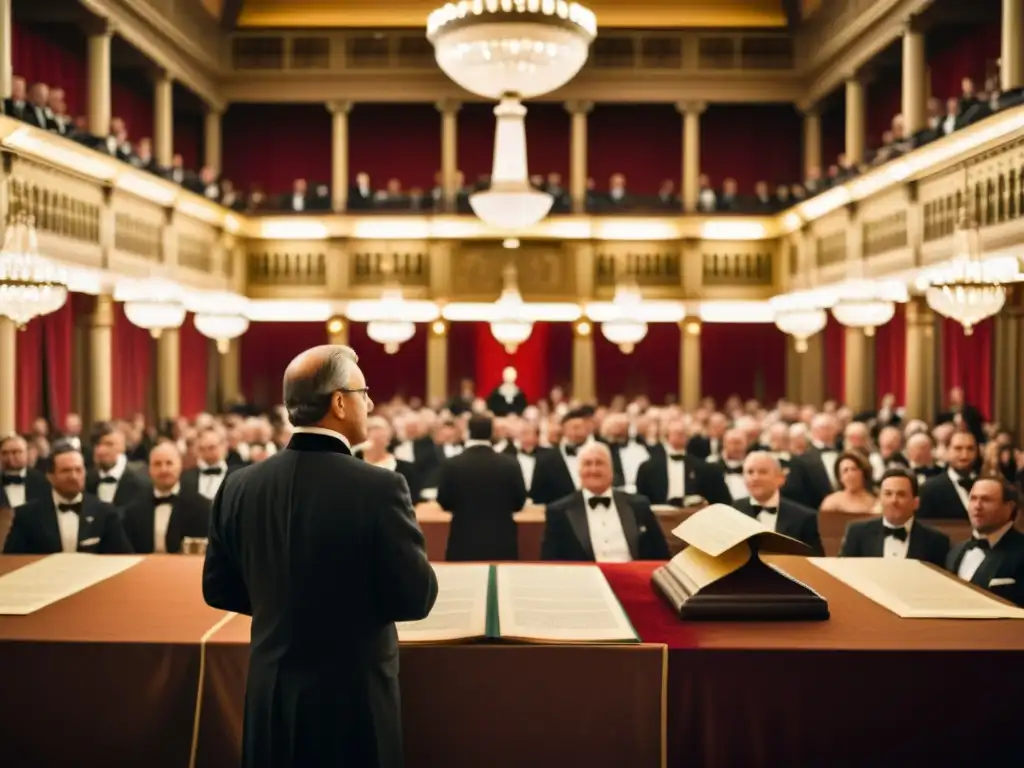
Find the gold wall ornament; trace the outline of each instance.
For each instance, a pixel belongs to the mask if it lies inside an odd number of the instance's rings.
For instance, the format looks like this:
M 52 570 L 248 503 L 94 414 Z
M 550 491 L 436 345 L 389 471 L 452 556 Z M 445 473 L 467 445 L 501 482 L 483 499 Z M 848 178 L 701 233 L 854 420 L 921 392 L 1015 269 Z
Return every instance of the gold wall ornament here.
M 518 249 L 510 250 L 504 248 L 500 242 L 479 242 L 467 241 L 453 246 L 451 254 L 451 275 L 452 297 L 462 301 L 473 300 L 492 301 L 500 294 L 504 284 L 504 269 L 510 263 L 515 266 L 518 276 L 518 287 L 526 299 L 559 299 L 576 300 L 576 273 L 573 253 L 554 241 L 522 242 Z

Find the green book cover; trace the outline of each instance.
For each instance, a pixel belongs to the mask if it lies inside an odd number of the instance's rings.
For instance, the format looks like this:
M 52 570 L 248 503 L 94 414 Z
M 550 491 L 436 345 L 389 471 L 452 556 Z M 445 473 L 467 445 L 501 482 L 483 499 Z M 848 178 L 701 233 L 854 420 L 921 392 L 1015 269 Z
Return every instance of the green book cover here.
M 497 594 L 497 566 L 492 564 L 489 568 L 487 606 L 486 637 L 490 639 L 500 639 L 500 625 Z

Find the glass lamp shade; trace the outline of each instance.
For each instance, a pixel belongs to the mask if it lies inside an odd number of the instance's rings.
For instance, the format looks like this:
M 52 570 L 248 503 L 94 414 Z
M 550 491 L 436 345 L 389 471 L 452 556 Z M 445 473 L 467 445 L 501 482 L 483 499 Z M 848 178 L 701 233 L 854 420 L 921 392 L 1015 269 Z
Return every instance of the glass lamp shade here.
M 778 329 L 794 338 L 796 351 L 801 354 L 808 350 L 808 339 L 824 329 L 827 323 L 827 314 L 821 304 L 822 299 L 809 294 L 787 294 L 774 297 L 769 302 L 775 313 L 774 321 Z
M 119 283 L 115 290 L 114 299 L 123 303 L 123 309 L 128 320 L 134 325 L 149 330 L 153 338 L 158 338 L 163 330 L 180 328 L 185 319 L 187 311 L 180 286 L 157 277 L 138 281 Z
M 470 195 L 469 202 L 475 214 L 487 224 L 495 228 L 505 230 L 525 229 L 538 223 L 549 213 L 553 203 L 553 197 L 532 187 L 529 182 L 525 122 L 526 110 L 516 98 L 504 98 L 494 110 L 496 118 L 496 134 L 490 188 Z
M 218 351 L 222 354 L 226 354 L 229 349 L 230 341 L 243 335 L 248 329 L 250 322 L 247 317 L 239 314 L 204 313 L 196 313 L 193 317 L 193 324 L 201 334 L 216 341 Z
M 492 100 L 511 92 L 523 98 L 532 98 L 552 92 L 569 82 L 580 70 L 588 58 L 590 45 L 597 33 L 596 16 L 579 3 L 562 0 L 461 0 L 447 3 L 429 15 L 427 23 L 427 38 L 434 45 L 436 61 L 443 72 L 458 85 L 475 94 Z
M 997 314 L 1003 309 L 1007 298 L 1007 289 L 1005 285 L 990 283 L 960 283 L 950 282 L 939 285 L 930 285 L 925 294 L 926 302 L 931 309 L 940 315 L 960 323 L 964 330 L 965 335 L 972 336 L 974 327 L 984 320 Z
M 32 319 L 55 312 L 63 306 L 68 296 L 68 277 L 67 270 L 38 254 L 36 233 L 30 217 L 18 215 L 8 228 L 0 256 L 0 316 L 8 317 L 17 327 L 22 328 Z
M 408 342 L 415 334 L 416 328 L 414 322 L 392 319 L 390 320 L 372 320 L 367 325 L 367 334 L 370 339 L 384 346 L 385 350 L 388 354 L 394 354 L 398 352 L 401 344 Z
M 890 281 L 855 280 L 838 287 L 836 295 L 836 301 L 831 310 L 836 320 L 846 327 L 861 328 L 867 336 L 873 336 L 876 328 L 889 322 L 895 314 L 895 304 L 906 302 L 908 298 L 906 286 L 898 282 Z
M 522 297 L 514 283 L 513 272 L 510 268 L 506 273 L 506 286 L 495 305 L 496 315 L 490 324 L 491 333 L 497 341 L 502 344 L 509 354 L 514 354 L 518 347 L 530 338 L 532 331 L 533 323 L 525 316 Z
M 631 282 L 617 286 L 612 303 L 615 313 L 613 317 L 601 323 L 601 334 L 610 342 L 617 345 L 624 354 L 631 354 L 639 343 L 646 337 L 648 330 L 647 322 L 637 319 L 642 299 L 638 286 Z

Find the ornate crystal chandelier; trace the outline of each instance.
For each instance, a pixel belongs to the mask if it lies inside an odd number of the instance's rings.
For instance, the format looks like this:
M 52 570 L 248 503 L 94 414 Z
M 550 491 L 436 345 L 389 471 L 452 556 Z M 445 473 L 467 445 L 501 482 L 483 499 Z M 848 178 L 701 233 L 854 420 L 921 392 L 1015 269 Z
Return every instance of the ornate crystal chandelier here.
M 161 278 L 149 278 L 144 280 L 120 282 L 115 288 L 114 299 L 122 303 L 126 317 L 132 324 L 150 331 L 153 338 L 159 338 L 163 331 L 180 328 L 185 319 L 187 312 L 181 287 L 175 283 Z
M 23 211 L 15 212 L 6 232 L 0 258 L 0 315 L 8 318 L 19 328 L 24 328 L 30 320 L 57 311 L 65 304 L 68 294 L 68 275 L 65 269 L 38 254 L 37 236 L 32 217 Z
M 229 350 L 231 341 L 243 335 L 248 329 L 250 322 L 247 315 L 247 302 L 245 298 L 234 294 L 219 294 L 213 297 L 205 297 L 204 306 L 194 308 L 193 323 L 195 327 L 202 335 L 215 341 L 219 352 L 225 355 Z
M 565 85 L 578 73 L 588 58 L 590 46 L 597 33 L 596 16 L 581 4 L 562 0 L 462 0 L 448 3 L 431 13 L 427 22 L 427 39 L 433 44 L 438 65 L 457 85 L 484 98 L 501 100 L 494 112 L 497 118 L 491 189 L 470 196 L 471 207 L 480 219 L 497 229 L 512 230 L 526 228 L 538 222 L 548 214 L 554 199 L 529 185 L 524 119 L 527 112 L 520 100 L 541 96 Z
M 955 236 L 955 258 L 944 267 L 937 270 L 935 277 L 931 279 L 925 293 L 926 303 L 937 314 L 960 323 L 966 336 L 972 335 L 974 327 L 982 321 L 999 313 L 1004 306 L 1007 299 L 1009 285 L 1020 280 L 1019 265 L 1016 258 L 984 260 L 982 252 L 979 230 L 968 207 L 963 204 Z
M 367 323 L 367 334 L 370 339 L 384 346 L 385 351 L 389 354 L 397 353 L 401 345 L 414 337 L 416 328 L 415 323 L 405 319 L 407 313 L 401 287 L 395 282 L 384 288 L 375 312 L 377 316 Z
M 642 297 L 638 286 L 634 280 L 617 285 L 612 303 L 614 312 L 613 317 L 601 323 L 602 335 L 610 342 L 617 345 L 624 354 L 631 354 L 639 343 L 646 337 L 648 329 L 647 323 L 639 318 Z
M 507 353 L 512 354 L 529 338 L 532 332 L 533 323 L 525 314 L 523 300 L 517 286 L 517 275 L 515 267 L 510 264 L 504 269 L 504 287 L 501 295 L 495 304 L 495 315 L 490 324 L 490 330 L 495 339 L 504 346 Z
M 827 314 L 820 304 L 821 300 L 807 294 L 788 294 L 773 297 L 769 302 L 775 314 L 774 322 L 781 331 L 794 337 L 796 351 L 802 354 L 808 350 L 808 339 L 823 330 L 827 323 Z
M 873 336 L 876 328 L 888 323 L 894 316 L 896 303 L 905 303 L 909 298 L 906 286 L 899 281 L 885 280 L 876 281 L 863 279 L 855 279 L 839 285 L 835 290 L 835 302 L 830 309 L 836 320 L 844 326 L 863 329 L 866 336 Z

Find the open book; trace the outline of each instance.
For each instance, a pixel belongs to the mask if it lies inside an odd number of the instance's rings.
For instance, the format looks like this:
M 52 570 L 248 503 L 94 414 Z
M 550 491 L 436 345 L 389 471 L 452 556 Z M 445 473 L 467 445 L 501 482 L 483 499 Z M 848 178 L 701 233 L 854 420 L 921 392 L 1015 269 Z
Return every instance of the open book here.
M 402 643 L 434 643 L 489 639 L 542 643 L 606 643 L 639 642 L 638 637 L 599 568 L 589 565 L 505 564 L 501 565 L 459 564 L 434 564 L 439 586 L 437 601 L 429 616 L 421 621 L 401 622 L 396 626 Z
M 708 619 L 821 620 L 829 617 L 827 601 L 812 589 L 760 559 L 759 553 L 806 554 L 811 551 L 804 543 L 769 529 L 753 518 L 727 505 L 717 504 L 699 510 L 671 532 L 690 545 L 652 575 L 652 582 L 683 619 Z

